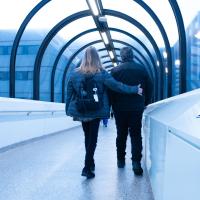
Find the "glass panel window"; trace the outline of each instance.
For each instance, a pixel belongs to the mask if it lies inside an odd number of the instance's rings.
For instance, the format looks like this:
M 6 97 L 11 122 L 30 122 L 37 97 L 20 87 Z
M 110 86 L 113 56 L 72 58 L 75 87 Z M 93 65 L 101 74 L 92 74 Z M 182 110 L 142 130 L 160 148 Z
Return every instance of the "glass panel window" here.
M 10 55 L 11 53 L 11 46 L 0 46 L 0 55 Z
M 36 54 L 39 48 L 39 46 L 37 45 L 29 45 L 31 46 L 27 46 L 27 50 L 28 54 L 34 54 L 32 55 Z
M 5 47 L 1 46 L 0 47 L 0 55 L 3 55 L 3 48 Z
M 25 73 L 20 71 L 19 71 L 17 72 L 16 73 L 16 80 L 24 80 L 25 78 Z
M 32 71 L 28 71 L 28 80 L 33 80 L 33 72 Z
M 16 74 L 16 80 L 32 80 L 33 78 L 33 72 L 31 71 L 17 71 Z
M 17 50 L 17 54 L 19 55 L 23 55 L 24 54 L 23 51 L 23 46 L 19 46 Z
M 200 30 L 200 12 L 193 14 L 188 11 L 191 16 L 182 15 L 186 21 L 191 17 L 194 17 L 186 28 L 187 46 L 187 90 L 192 90 L 198 88 L 200 88 L 200 39 L 198 35 Z M 183 11 L 183 15 L 184 13 L 186 11 Z M 182 5 L 180 6 L 185 6 L 183 5 Z
M 0 72 L 0 81 L 4 81 L 9 80 L 9 72 Z

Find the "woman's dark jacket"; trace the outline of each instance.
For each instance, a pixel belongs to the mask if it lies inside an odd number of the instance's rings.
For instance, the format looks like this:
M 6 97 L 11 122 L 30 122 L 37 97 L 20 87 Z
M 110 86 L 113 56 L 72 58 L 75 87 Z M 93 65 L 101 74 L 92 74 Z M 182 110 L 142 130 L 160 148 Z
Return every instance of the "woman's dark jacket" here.
M 101 72 L 97 72 L 94 76 L 94 74 L 85 74 L 79 71 L 76 71 L 72 72 L 72 73 L 67 86 L 67 90 L 66 109 L 66 115 L 76 118 L 80 119 L 79 120 L 83 119 L 108 118 L 109 118 L 110 114 L 110 106 L 107 89 L 108 88 L 117 92 L 124 93 L 132 94 L 138 92 L 138 87 L 136 86 L 128 86 L 122 83 L 115 80 L 107 71 L 103 70 Z M 100 110 L 96 111 L 90 111 L 86 113 L 80 113 L 77 111 L 76 104 L 77 95 L 79 94 L 79 91 L 81 83 L 85 78 L 85 77 L 89 77 L 93 75 L 93 79 L 97 82 L 99 90 L 103 93 L 102 95 L 102 99 L 103 105 Z

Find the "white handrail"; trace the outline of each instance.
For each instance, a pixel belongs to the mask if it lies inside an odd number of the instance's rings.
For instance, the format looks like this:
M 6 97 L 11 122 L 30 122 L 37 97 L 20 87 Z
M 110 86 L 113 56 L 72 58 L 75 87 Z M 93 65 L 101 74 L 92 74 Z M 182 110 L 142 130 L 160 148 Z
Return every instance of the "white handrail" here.
M 27 116 L 31 114 L 32 113 L 51 113 L 53 116 L 54 113 L 61 112 L 65 112 L 64 108 L 63 110 L 31 110 L 17 111 L 19 110 L 13 111 L 0 111 L 0 114 L 6 113 L 4 114 L 9 113 L 27 113 Z
M 31 110 L 17 111 L 19 110 L 13 111 L 0 111 L 0 113 L 6 113 L 19 112 L 64 112 L 64 108 L 63 110 Z

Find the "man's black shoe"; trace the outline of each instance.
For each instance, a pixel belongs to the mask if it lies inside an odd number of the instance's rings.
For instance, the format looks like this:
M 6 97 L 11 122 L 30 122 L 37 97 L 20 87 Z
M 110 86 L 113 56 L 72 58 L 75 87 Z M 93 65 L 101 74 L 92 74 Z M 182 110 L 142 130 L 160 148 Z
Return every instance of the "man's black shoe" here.
M 88 179 L 96 177 L 95 176 L 95 175 L 91 170 L 86 168 L 85 166 L 82 171 L 82 174 L 80 175 L 88 177 L 86 178 Z
M 141 163 L 138 161 L 132 161 L 132 168 L 134 172 L 135 175 L 141 176 L 143 174 L 143 170 L 141 166 Z
M 125 160 L 117 160 L 117 164 L 118 168 L 124 168 L 125 164 Z

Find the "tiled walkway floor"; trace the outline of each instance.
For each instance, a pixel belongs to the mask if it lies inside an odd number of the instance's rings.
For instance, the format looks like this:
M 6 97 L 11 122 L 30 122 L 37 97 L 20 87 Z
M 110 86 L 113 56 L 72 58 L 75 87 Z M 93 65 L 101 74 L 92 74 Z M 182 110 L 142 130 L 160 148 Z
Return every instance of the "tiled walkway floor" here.
M 94 179 L 88 180 L 81 176 L 80 176 L 84 161 L 84 140 L 81 128 L 75 128 L 69 131 L 49 137 L 14 148 L 0 154 L 0 200 L 153 200 L 152 194 L 148 179 L 145 172 L 143 177 L 135 177 L 131 169 L 130 150 L 130 145 L 128 145 L 126 164 L 125 169 L 118 169 L 116 165 L 115 138 L 115 128 L 114 123 L 111 119 L 109 126 L 105 129 L 101 124 L 97 148 L 95 155 L 96 170 L 95 172 L 96 176 Z

